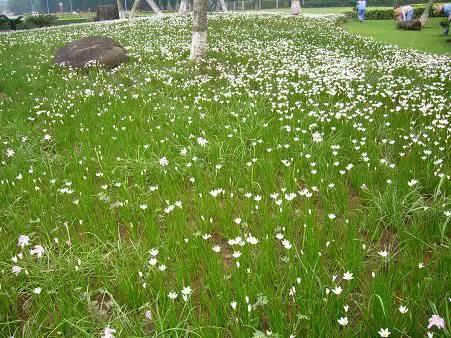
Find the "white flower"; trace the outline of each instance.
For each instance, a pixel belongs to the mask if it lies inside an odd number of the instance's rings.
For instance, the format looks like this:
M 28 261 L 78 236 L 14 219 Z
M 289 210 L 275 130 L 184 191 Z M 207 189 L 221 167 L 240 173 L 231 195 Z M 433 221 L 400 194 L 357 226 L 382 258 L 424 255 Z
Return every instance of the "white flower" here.
M 147 310 L 145 313 L 145 318 L 148 320 L 152 320 L 152 314 L 150 310 Z
M 183 287 L 182 291 L 180 292 L 184 295 L 190 295 L 192 291 L 193 290 L 189 287 L 191 286 L 186 286 L 188 287 Z
M 103 338 L 115 338 L 114 333 L 116 333 L 116 330 L 112 328 L 108 327 L 106 328 L 105 328 L 102 336 L 100 337 Z
M 202 137 L 198 137 L 197 139 L 197 143 L 201 146 L 203 147 L 207 145 L 208 141 Z
M 169 163 L 169 162 L 166 157 L 162 157 L 159 161 L 159 164 L 163 167 L 167 166 Z
M 43 255 L 45 251 L 43 247 L 40 245 L 35 245 L 33 249 L 30 250 L 30 254 L 32 255 L 36 255 L 38 257 L 36 258 L 41 258 Z
M 316 132 L 312 134 L 312 138 L 313 142 L 318 143 L 322 142 L 323 140 L 322 135 L 318 132 Z
M 164 209 L 164 211 L 167 215 L 168 214 L 174 210 L 175 206 L 174 205 L 170 205 Z
M 352 280 L 353 278 L 353 273 L 347 272 L 345 274 L 344 272 L 343 279 L 346 280 Z
M 388 328 L 384 329 L 381 328 L 378 332 L 381 338 L 382 337 L 389 337 L 391 333 Z
M 156 257 L 158 255 L 159 251 L 157 248 L 152 248 L 149 252 L 151 256 Z
M 259 242 L 256 238 L 252 236 L 248 236 L 246 239 L 246 243 L 247 242 L 250 244 L 255 245 L 259 243 Z
M 230 305 L 231 305 L 232 309 L 235 310 L 237 306 L 237 302 L 236 301 L 232 301 Z
M 33 292 L 36 294 L 40 294 L 42 290 L 43 289 L 39 287 L 35 287 L 37 288 L 34 288 Z
M 419 182 L 415 179 L 413 179 L 408 182 L 408 186 L 411 187 L 417 184 Z
M 328 213 L 328 218 L 331 219 L 335 219 L 336 217 L 336 215 L 332 213 L 330 213 L 329 215 Z
M 332 289 L 332 292 L 337 295 L 340 295 L 341 294 L 343 289 L 339 286 L 335 287 L 337 288 Z
M 157 264 L 157 260 L 156 258 L 153 258 L 149 259 L 148 263 L 152 266 L 155 266 Z
M 282 240 L 284 237 L 285 236 L 281 233 L 277 233 L 276 236 L 276 237 L 278 240 Z
M 342 326 L 346 326 L 348 323 L 348 319 L 347 317 L 343 317 L 339 319 L 338 318 L 338 323 Z
M 210 192 L 209 192 L 211 196 L 215 198 L 221 194 L 221 193 L 224 194 L 224 190 L 220 188 L 218 189 L 211 190 Z
M 178 294 L 174 292 L 169 292 L 168 296 L 171 300 L 175 300 L 177 298 Z
M 12 269 L 12 273 L 13 273 L 17 276 L 22 270 L 22 268 L 18 266 L 13 266 Z
M 291 249 L 292 245 L 287 239 L 284 239 L 282 242 L 282 244 L 285 248 L 286 249 L 288 250 Z
M 408 308 L 405 306 L 401 305 L 399 308 L 400 313 L 404 314 L 408 312 Z
M 387 257 L 389 253 L 385 250 L 381 251 L 379 251 L 378 254 L 383 257 Z
M 7 149 L 6 150 L 6 156 L 9 158 L 14 156 L 15 152 L 13 149 L 9 148 Z
M 213 251 L 217 253 L 220 252 L 221 248 L 219 245 L 216 245 L 212 247 Z
M 22 249 L 23 248 L 28 245 L 30 240 L 29 236 L 25 235 L 20 235 L 18 241 L 18 247 L 19 245 Z
M 140 207 L 140 209 L 145 210 L 149 207 L 148 206 L 147 204 L 142 204 L 138 207 Z
M 158 269 L 161 271 L 165 271 L 167 267 L 166 266 L 165 264 L 160 264 L 162 265 L 159 265 Z

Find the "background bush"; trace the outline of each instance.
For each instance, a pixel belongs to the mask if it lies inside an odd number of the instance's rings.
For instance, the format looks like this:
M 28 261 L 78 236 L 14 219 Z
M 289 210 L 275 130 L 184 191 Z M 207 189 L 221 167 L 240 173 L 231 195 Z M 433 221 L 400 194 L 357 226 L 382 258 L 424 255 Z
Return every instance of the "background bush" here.
M 381 20 L 392 19 L 394 18 L 393 13 L 393 7 L 368 7 L 365 16 L 367 20 Z M 416 4 L 411 6 L 414 8 L 414 17 L 419 18 L 422 14 L 425 8 L 425 4 Z M 357 14 L 355 9 L 344 12 L 347 18 L 355 18 Z M 432 7 L 429 16 L 434 17 L 436 16 L 433 12 Z
M 351 0 L 304 0 L 304 7 L 355 7 L 357 1 Z M 395 3 L 404 4 L 409 4 L 422 3 L 422 0 L 367 0 L 367 5 L 374 7 L 393 7 Z
M 55 15 L 49 15 L 51 14 L 43 15 L 39 14 L 39 15 L 28 16 L 25 20 L 25 23 L 31 24 L 36 26 L 39 27 L 46 27 L 54 25 L 55 23 L 58 19 Z
M 21 23 L 22 23 L 23 17 L 21 16 L 14 18 L 9 18 L 5 15 L 0 15 L 0 30 L 16 30 Z

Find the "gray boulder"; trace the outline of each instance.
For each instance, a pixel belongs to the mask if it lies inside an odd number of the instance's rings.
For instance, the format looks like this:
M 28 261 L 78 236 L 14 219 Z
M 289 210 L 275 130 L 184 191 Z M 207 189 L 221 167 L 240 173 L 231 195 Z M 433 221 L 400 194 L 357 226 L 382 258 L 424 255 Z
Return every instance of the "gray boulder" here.
M 96 37 L 89 37 L 74 41 L 57 50 L 54 59 L 54 64 L 65 66 L 70 66 L 74 68 L 78 68 L 88 66 L 94 64 L 101 65 L 112 68 L 117 66 L 124 62 L 128 59 L 127 53 L 123 47 L 112 39 L 107 37 L 98 36 Z

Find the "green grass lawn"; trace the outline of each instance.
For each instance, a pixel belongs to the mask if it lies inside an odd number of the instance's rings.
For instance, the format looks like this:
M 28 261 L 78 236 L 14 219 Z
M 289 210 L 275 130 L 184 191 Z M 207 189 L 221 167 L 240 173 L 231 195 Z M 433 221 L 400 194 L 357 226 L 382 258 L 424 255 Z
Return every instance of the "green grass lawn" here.
M 366 21 L 362 23 L 354 20 L 350 21 L 344 25 L 345 29 L 352 33 L 372 37 L 376 40 L 385 43 L 397 45 L 402 48 L 412 48 L 427 52 L 441 54 L 451 54 L 451 44 L 446 40 L 451 38 L 442 35 L 443 30 L 439 24 L 442 18 L 430 18 L 425 28 L 420 31 L 412 31 L 396 30 L 394 20 L 374 20 Z
M 391 331 L 390 337 L 425 337 L 429 330 L 438 338 L 449 335 L 451 185 L 450 181 L 450 57 L 418 53 L 411 55 L 339 29 L 333 18 L 314 19 L 281 14 L 260 14 L 210 15 L 208 54 L 203 64 L 189 61 L 192 15 L 69 25 L 0 34 L 0 337 L 108 337 L 113 328 L 117 337 L 203 337 L 246 338 L 281 337 L 379 337 Z M 97 67 L 75 70 L 53 65 L 54 51 L 74 39 L 105 34 L 127 48 L 130 60 L 113 70 Z M 426 327 L 433 314 L 443 318 L 447 327 Z

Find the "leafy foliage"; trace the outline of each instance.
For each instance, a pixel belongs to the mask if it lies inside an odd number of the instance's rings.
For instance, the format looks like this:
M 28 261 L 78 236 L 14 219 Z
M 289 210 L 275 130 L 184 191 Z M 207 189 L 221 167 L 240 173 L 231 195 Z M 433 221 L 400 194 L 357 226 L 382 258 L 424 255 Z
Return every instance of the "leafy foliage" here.
M 0 15 L 0 26 L 7 26 L 12 30 L 16 30 L 18 25 L 22 22 L 23 18 L 24 17 L 20 16 L 16 18 L 9 18 L 5 15 Z
M 367 7 L 365 18 L 368 20 L 386 20 L 394 18 L 393 11 L 393 7 Z M 423 12 L 425 8 L 425 4 L 412 5 L 414 12 L 414 17 L 419 18 Z M 348 18 L 352 18 L 356 17 L 356 10 L 351 10 L 344 13 Z M 429 17 L 437 17 L 431 8 L 430 14 L 429 12 Z
M 344 7 L 355 6 L 356 2 L 355 0 L 304 0 L 304 7 Z M 396 2 L 400 4 L 412 4 L 420 2 L 419 0 L 402 0 L 398 1 L 394 0 L 368 0 L 367 3 L 370 6 L 377 6 L 381 7 L 386 6 L 393 7 L 394 3 Z
M 58 19 L 55 15 L 51 15 L 47 14 L 48 15 L 36 15 L 30 16 L 26 18 L 26 23 L 30 23 L 38 27 L 46 27 L 54 25 Z

